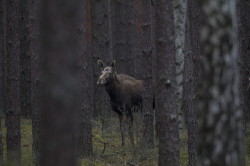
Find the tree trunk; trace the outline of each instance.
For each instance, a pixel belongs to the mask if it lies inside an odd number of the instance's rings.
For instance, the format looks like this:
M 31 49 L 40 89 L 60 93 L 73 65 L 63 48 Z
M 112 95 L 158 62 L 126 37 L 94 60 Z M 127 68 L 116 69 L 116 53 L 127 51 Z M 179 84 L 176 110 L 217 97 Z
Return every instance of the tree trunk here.
M 2 127 L 2 122 L 3 112 L 4 106 L 2 105 L 6 104 L 3 102 L 4 98 L 4 23 L 3 18 L 4 20 L 3 13 L 3 9 L 4 11 L 3 4 L 3 0 L 0 0 L 0 165 L 3 165 L 3 145 L 2 138 L 3 140 Z
M 3 0 L 0 0 L 0 117 L 3 113 L 3 110 L 4 106 L 3 105 L 5 104 L 3 100 L 4 100 L 4 24 L 3 9 L 4 11 L 3 4 Z
M 201 34 L 202 54 L 204 55 L 202 58 L 202 69 L 201 74 L 203 82 L 201 89 L 200 112 L 202 112 L 202 118 L 200 130 L 200 164 L 206 166 L 228 166 L 243 165 L 244 159 L 242 151 L 243 145 L 241 119 L 241 111 L 239 107 L 240 102 L 239 97 L 239 84 L 237 60 L 237 31 L 236 12 L 235 8 L 236 4 L 234 0 L 229 1 L 207 0 L 201 0 L 200 2 L 202 11 L 201 14 Z
M 183 110 L 182 105 L 183 107 L 183 79 L 184 61 L 185 33 L 186 12 L 186 0 L 175 0 L 173 1 L 174 5 L 174 9 L 175 27 L 175 37 L 176 57 L 176 76 L 177 96 L 177 106 L 179 117 L 179 128 L 181 129 L 185 127 L 185 124 Z
M 79 62 L 80 67 L 80 71 L 79 75 L 81 84 L 80 90 L 81 96 L 80 98 L 81 106 L 79 118 L 78 130 L 79 134 L 77 139 L 78 153 L 80 155 L 86 157 L 86 156 L 90 156 L 93 154 L 92 135 L 92 128 L 90 120 L 91 120 L 93 108 L 93 79 L 92 60 L 91 43 L 92 43 L 91 20 L 90 0 L 86 0 L 82 6 L 85 8 L 81 8 L 80 20 L 81 19 L 82 20 L 80 26 L 80 31 L 81 31 L 79 36 L 81 37 L 80 44 L 82 46 L 80 52 L 80 58 Z
M 29 34 L 29 15 L 28 4 L 28 0 L 23 0 L 20 4 L 21 15 L 20 24 L 20 52 L 21 50 L 20 59 L 20 97 L 21 111 L 21 115 L 26 118 L 29 118 L 31 115 L 31 72 L 30 63 L 31 63 L 29 47 L 30 43 Z
M 72 166 L 76 165 L 76 149 L 74 136 L 76 127 L 76 114 L 80 108 L 80 91 L 79 93 L 80 86 L 77 62 L 78 64 L 79 51 L 81 47 L 78 37 L 77 27 L 80 27 L 79 17 L 82 4 L 80 0 L 75 0 L 71 1 L 65 0 L 46 0 L 43 2 L 42 13 L 42 36 L 42 47 L 41 58 L 43 73 L 43 82 L 42 86 L 43 90 L 42 99 L 42 125 L 41 123 L 42 130 L 41 145 L 43 145 L 41 151 L 41 166 Z
M 41 57 L 40 50 L 40 22 L 39 24 L 40 18 L 40 0 L 29 0 L 28 4 L 29 16 L 29 37 L 30 43 L 29 47 L 31 62 L 31 107 L 32 129 L 33 143 L 32 147 L 33 163 L 34 166 L 40 166 L 41 140 L 41 89 L 40 91 L 41 86 L 41 82 L 40 55 Z
M 118 1 L 114 1 L 114 10 L 112 27 L 113 31 L 113 56 L 117 63 L 117 72 L 127 74 L 133 76 L 134 70 L 134 66 L 133 61 L 135 49 L 135 37 L 134 39 L 135 33 L 135 24 L 134 26 L 135 18 L 135 9 L 134 0 L 122 0 Z
M 189 166 L 197 166 L 198 155 L 197 151 L 198 145 L 198 133 L 197 114 L 198 102 L 197 98 L 198 92 L 198 85 L 200 81 L 199 73 L 200 69 L 200 34 L 199 36 L 200 29 L 200 25 L 199 20 L 200 13 L 197 1 L 187 0 L 187 20 L 186 25 L 185 48 L 185 53 L 186 51 L 185 58 L 184 78 L 183 93 L 183 97 L 184 103 L 183 112 L 185 112 L 186 116 L 188 135 L 188 143 L 187 141 L 188 146 Z
M 173 1 L 156 1 L 156 9 L 155 7 L 156 15 L 155 14 L 156 22 L 156 54 L 158 57 L 157 62 L 158 66 L 157 71 L 158 73 L 156 77 L 156 110 L 160 112 L 158 113 L 159 123 L 159 166 L 165 166 L 167 162 L 170 166 L 179 166 L 179 142 L 178 119 L 176 89 L 175 90 L 176 83 L 175 78 L 176 74 L 175 55 L 174 27 L 173 5 Z
M 21 150 L 20 121 L 20 78 L 19 80 L 20 72 L 20 63 L 19 59 L 20 53 L 19 29 L 20 23 L 20 2 L 16 0 L 17 1 L 11 1 L 7 0 L 6 3 L 6 47 L 7 69 L 7 75 L 6 73 L 7 79 L 6 85 L 7 103 L 6 119 L 7 133 L 7 159 L 8 165 L 20 165 L 21 159 Z
M 94 79 L 93 83 L 94 89 L 94 117 L 98 117 L 101 120 L 103 129 L 106 131 L 110 123 L 111 111 L 110 103 L 108 95 L 103 87 L 97 86 L 97 81 L 100 75 L 100 70 L 97 64 L 97 60 L 100 59 L 108 65 L 111 63 L 112 59 L 112 52 L 110 48 L 111 46 L 112 48 L 112 42 L 110 34 L 111 34 L 112 30 L 112 25 L 110 25 L 111 14 L 110 1 L 107 0 L 103 1 L 95 0 L 93 1 L 92 2 L 92 12 L 91 10 L 93 17 L 92 16 L 93 42 L 93 65 Z
M 250 3 L 244 0 L 239 0 L 238 5 L 238 21 L 239 29 L 238 27 L 239 43 L 239 60 L 240 66 L 239 70 L 240 76 L 240 95 L 241 107 L 243 111 L 245 134 L 247 131 L 247 123 L 249 123 L 250 119 L 250 100 L 249 102 L 250 96 L 250 79 L 249 81 L 250 75 L 250 46 L 249 48 L 250 42 Z
M 153 64 L 152 62 L 153 58 L 153 41 L 151 32 L 152 28 L 152 6 L 151 1 L 145 0 L 137 0 L 136 3 L 136 13 L 137 11 L 136 28 L 138 37 L 137 38 L 137 58 L 139 63 L 135 64 L 136 73 L 137 77 L 144 79 L 144 86 L 142 104 L 143 116 L 144 114 L 143 121 L 144 130 L 143 133 L 143 144 L 147 147 L 153 148 L 154 144 L 154 122 L 153 99 L 153 70 L 152 72 Z

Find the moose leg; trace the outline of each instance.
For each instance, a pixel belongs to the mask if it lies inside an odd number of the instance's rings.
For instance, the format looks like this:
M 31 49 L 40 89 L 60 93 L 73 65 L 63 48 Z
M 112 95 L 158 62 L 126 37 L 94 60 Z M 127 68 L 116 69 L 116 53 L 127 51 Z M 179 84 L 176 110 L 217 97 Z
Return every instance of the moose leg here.
M 124 122 L 123 113 L 121 112 L 122 113 L 118 113 L 120 123 L 120 127 L 122 140 L 122 146 L 126 145 L 125 144 L 125 126 Z
M 127 111 L 128 125 L 129 138 L 132 146 L 134 149 L 134 140 L 133 125 L 133 115 L 130 109 Z

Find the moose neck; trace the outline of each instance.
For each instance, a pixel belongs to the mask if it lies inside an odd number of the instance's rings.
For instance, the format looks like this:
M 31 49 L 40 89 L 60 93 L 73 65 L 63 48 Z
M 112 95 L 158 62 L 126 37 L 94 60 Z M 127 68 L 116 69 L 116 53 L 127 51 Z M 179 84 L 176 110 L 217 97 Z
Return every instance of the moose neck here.
M 119 90 L 119 80 L 117 78 L 117 74 L 114 74 L 114 79 L 107 84 L 106 83 L 105 88 L 111 98 L 116 97 L 116 95 Z

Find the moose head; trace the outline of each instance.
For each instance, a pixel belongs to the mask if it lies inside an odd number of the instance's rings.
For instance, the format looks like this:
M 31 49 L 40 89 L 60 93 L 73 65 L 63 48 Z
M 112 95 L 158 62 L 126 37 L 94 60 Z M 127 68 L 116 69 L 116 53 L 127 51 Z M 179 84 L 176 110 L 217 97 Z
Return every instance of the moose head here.
M 99 85 L 106 85 L 113 81 L 116 75 L 115 66 L 115 60 L 112 61 L 110 65 L 111 66 L 107 66 L 100 60 L 98 60 L 98 64 L 100 68 L 102 71 L 101 70 L 101 75 L 98 80 L 97 83 Z

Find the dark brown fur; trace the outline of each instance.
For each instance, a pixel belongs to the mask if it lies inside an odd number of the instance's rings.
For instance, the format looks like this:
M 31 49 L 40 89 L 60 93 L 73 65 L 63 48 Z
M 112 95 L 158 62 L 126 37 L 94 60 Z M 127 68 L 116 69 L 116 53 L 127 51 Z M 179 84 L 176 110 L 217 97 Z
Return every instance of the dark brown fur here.
M 122 137 L 122 145 L 126 144 L 125 143 L 125 136 L 124 131 L 125 131 L 123 115 L 126 115 L 129 120 L 129 131 L 130 139 L 133 146 L 133 134 L 132 130 L 133 122 L 132 108 L 137 107 L 137 108 L 141 106 L 142 100 L 143 82 L 142 80 L 138 80 L 130 76 L 123 74 L 117 74 L 115 70 L 115 61 L 112 62 L 110 66 L 104 68 L 104 66 L 103 62 L 99 61 L 98 60 L 99 66 L 100 64 L 102 71 L 103 69 L 102 74 L 99 78 L 97 84 L 105 86 L 105 88 L 110 97 L 110 101 L 113 111 L 114 111 L 119 114 L 120 125 Z

